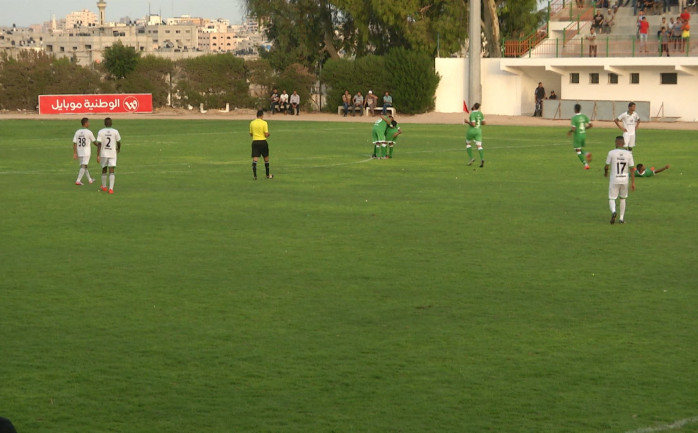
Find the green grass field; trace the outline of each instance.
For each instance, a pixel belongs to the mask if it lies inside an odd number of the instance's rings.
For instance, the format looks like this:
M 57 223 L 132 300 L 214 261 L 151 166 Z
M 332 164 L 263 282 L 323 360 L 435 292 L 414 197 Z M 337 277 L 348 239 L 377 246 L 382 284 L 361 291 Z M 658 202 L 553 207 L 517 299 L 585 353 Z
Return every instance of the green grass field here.
M 404 124 L 393 160 L 369 160 L 371 124 L 270 121 L 273 180 L 251 180 L 248 121 L 174 120 L 114 120 L 123 138 L 114 195 L 97 192 L 97 185 L 73 186 L 79 165 L 72 158 L 71 136 L 80 123 L 74 120 L 0 120 L 0 347 L 0 416 L 11 418 L 20 433 L 171 432 L 367 433 L 488 432 L 698 432 L 698 317 L 697 132 L 640 129 L 635 162 L 673 167 L 651 179 L 639 179 L 627 206 L 626 225 L 610 225 L 603 163 L 617 130 L 591 129 L 588 146 L 596 158 L 585 172 L 572 151 L 565 121 L 557 128 L 485 126 L 486 168 L 465 167 L 464 126 Z M 90 171 L 97 178 L 99 170 L 93 154 Z

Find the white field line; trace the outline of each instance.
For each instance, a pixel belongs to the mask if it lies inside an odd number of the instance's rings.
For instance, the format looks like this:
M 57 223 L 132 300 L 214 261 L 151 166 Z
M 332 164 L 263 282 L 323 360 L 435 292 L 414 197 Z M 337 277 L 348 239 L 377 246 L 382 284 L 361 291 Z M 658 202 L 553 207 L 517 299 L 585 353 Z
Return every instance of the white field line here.
M 693 417 L 687 418 L 680 420 L 675 421 L 670 424 L 666 424 L 653 427 L 648 427 L 630 431 L 625 433 L 651 433 L 660 432 L 679 429 L 689 424 L 698 423 L 698 416 Z

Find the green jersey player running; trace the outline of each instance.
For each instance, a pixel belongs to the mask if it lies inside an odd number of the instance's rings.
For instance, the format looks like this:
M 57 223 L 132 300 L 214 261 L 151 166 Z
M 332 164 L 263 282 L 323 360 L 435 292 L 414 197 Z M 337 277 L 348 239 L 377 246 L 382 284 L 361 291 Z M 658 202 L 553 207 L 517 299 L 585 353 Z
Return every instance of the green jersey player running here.
M 374 150 L 372 157 L 374 158 L 378 157 L 381 159 L 386 159 L 387 155 L 387 149 L 386 130 L 393 119 L 392 115 L 388 117 L 381 115 L 379 119 L 375 121 L 372 130 L 372 139 Z
M 468 165 L 472 165 L 475 161 L 473 155 L 471 143 L 474 141 L 476 146 L 477 146 L 481 162 L 479 167 L 484 167 L 484 151 L 482 145 L 482 130 L 481 126 L 486 124 L 485 121 L 484 116 L 480 110 L 480 103 L 475 103 L 472 108 L 469 118 L 464 121 L 471 127 L 467 130 L 466 138 L 466 149 L 469 159 Z
M 581 104 L 575 104 L 574 108 L 575 114 L 571 119 L 571 128 L 568 132 L 568 136 L 573 135 L 573 146 L 579 159 L 584 165 L 584 170 L 590 170 L 589 161 L 591 163 L 592 155 L 584 150 L 586 139 L 586 130 L 592 128 L 589 118 L 584 114 L 581 113 Z

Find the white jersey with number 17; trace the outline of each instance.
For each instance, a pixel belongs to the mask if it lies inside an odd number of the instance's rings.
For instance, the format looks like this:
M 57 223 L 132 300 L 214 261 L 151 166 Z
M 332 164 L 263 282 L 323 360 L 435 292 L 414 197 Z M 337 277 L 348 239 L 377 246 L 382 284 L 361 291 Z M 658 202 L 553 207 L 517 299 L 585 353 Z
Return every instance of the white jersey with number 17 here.
M 82 157 L 89 157 L 91 154 L 91 146 L 94 141 L 95 143 L 95 138 L 93 134 L 90 130 L 85 128 L 80 128 L 74 135 L 73 142 L 76 146 L 77 156 Z
M 633 153 L 627 150 L 616 148 L 608 153 L 606 161 L 606 164 L 610 166 L 610 184 L 627 184 L 631 167 L 634 167 Z
M 100 157 L 105 158 L 116 158 L 117 154 L 116 150 L 117 142 L 121 140 L 119 132 L 113 128 L 103 128 L 98 132 L 97 141 L 101 144 L 100 151 Z

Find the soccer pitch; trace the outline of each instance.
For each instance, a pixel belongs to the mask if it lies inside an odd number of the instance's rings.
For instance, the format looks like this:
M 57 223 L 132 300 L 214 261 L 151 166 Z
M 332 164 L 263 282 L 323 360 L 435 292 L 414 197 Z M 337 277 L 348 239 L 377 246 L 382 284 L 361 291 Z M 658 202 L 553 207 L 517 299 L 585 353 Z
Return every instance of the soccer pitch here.
M 465 126 L 403 124 L 393 160 L 370 160 L 371 124 L 276 121 L 269 119 L 272 179 L 251 180 L 249 121 L 193 120 L 114 120 L 122 138 L 114 196 L 97 191 L 97 185 L 74 186 L 78 165 L 72 158 L 71 140 L 80 120 L 0 120 L 0 223 L 2 227 L 0 327 L 0 416 L 11 418 L 19 432 L 260 432 L 281 433 L 571 432 L 646 433 L 660 431 L 698 432 L 698 272 L 697 132 L 640 129 L 635 162 L 672 168 L 650 179 L 640 179 L 628 202 L 625 225 L 610 225 L 603 162 L 618 130 L 590 129 L 587 146 L 594 156 L 590 171 L 583 170 L 567 136 L 568 123 L 555 127 L 484 126 L 485 168 L 466 167 Z M 100 182 L 94 149 L 89 172 Z M 94 133 L 101 127 L 96 117 L 90 126 Z

